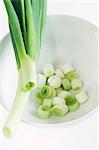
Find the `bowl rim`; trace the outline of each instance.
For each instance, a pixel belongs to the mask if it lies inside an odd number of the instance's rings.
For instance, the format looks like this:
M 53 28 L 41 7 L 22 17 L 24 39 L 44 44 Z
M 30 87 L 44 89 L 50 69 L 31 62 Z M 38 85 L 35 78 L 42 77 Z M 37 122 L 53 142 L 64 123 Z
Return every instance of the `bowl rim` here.
M 43 127 L 48 127 L 46 126 L 52 127 L 61 126 L 74 124 L 81 121 L 82 120 L 83 120 L 89 117 L 93 114 L 98 112 L 99 106 L 98 100 L 97 102 L 97 106 L 93 109 L 88 112 L 84 115 L 79 118 L 73 119 L 69 121 L 65 122 L 53 123 L 45 123 L 41 122 L 43 123 L 39 122 L 33 122 L 25 120 L 22 119 L 22 122 L 32 126 L 35 125 Z M 90 24 L 97 29 L 97 32 L 99 28 L 93 23 L 88 20 L 77 16 L 72 15 L 58 14 L 53 15 L 55 14 L 51 15 L 46 15 L 49 17 L 53 17 L 51 16 L 58 17 L 70 17 L 81 20 Z M 6 112 L 9 112 L 9 110 L 4 103 L 0 100 L 0 105 L 4 108 Z M 0 41 L 0 46 L 2 43 L 3 40 L 4 42 L 5 37 L 6 39 L 9 34 L 9 32 L 7 32 L 2 38 Z

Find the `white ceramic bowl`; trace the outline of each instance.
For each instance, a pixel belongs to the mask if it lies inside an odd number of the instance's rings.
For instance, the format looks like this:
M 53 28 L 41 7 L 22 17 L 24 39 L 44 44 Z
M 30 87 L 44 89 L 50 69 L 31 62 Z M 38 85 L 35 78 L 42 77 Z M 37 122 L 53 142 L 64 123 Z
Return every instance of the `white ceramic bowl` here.
M 39 61 L 37 65 L 37 68 L 38 72 L 42 71 L 44 64 L 48 63 L 52 63 L 56 66 L 63 63 L 69 63 L 73 64 L 79 73 L 85 85 L 85 89 L 88 91 L 89 95 L 89 99 L 86 103 L 81 106 L 79 110 L 73 113 L 70 113 L 61 118 L 55 117 L 50 117 L 52 118 L 46 120 L 42 120 L 36 117 L 36 110 L 34 102 L 33 93 L 32 91 L 28 104 L 23 115 L 23 120 L 28 123 L 33 124 L 41 124 L 39 125 L 46 124 L 61 124 L 71 122 L 75 120 L 79 119 L 86 115 L 97 107 L 98 104 L 97 99 L 97 70 L 98 66 L 97 59 L 97 52 L 98 44 L 96 36 L 97 32 L 97 27 L 94 25 L 83 19 L 71 16 L 62 15 L 58 15 L 56 16 L 49 16 L 47 20 L 46 33 L 45 42 L 43 47 L 41 51 L 41 56 Z M 1 41 L 0 46 L 0 101 L 3 106 L 8 110 L 10 110 L 15 94 L 15 93 L 17 86 L 18 74 L 17 72 L 15 59 L 13 50 L 9 34 Z

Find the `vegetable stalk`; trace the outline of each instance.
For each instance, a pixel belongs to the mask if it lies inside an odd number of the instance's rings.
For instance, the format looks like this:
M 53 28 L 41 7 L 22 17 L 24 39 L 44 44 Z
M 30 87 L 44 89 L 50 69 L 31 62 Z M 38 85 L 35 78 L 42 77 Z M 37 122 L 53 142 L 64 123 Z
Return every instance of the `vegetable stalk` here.
M 7 119 L 5 123 L 3 129 L 3 133 L 4 131 L 5 136 L 9 138 L 10 137 L 14 134 L 14 131 L 22 116 L 22 114 L 27 103 L 29 97 L 30 91 L 26 92 L 22 90 L 22 85 L 21 74 L 19 77 L 18 86 L 15 98 L 13 105 L 13 107 L 11 109 L 10 114 L 9 114 Z

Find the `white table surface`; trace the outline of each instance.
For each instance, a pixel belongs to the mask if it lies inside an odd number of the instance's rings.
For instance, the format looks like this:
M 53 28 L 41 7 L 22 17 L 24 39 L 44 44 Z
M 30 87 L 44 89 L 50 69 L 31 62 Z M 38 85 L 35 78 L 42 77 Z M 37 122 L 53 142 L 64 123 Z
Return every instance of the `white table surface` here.
M 14 149 L 17 148 L 20 150 L 24 150 L 25 148 L 29 149 L 29 148 L 33 149 L 34 148 L 45 148 L 54 149 L 58 147 L 59 148 L 65 148 L 66 150 L 70 148 L 75 148 L 75 150 L 79 149 L 80 150 L 80 148 L 85 150 L 92 149 L 96 150 L 97 149 L 97 143 L 98 121 L 98 114 L 97 110 L 93 112 L 90 116 L 82 120 L 71 125 L 59 127 L 45 127 L 31 126 L 22 122 L 20 124 L 18 130 L 13 138 L 9 140 L 4 137 L 2 133 L 2 127 L 5 120 L 8 114 L 2 106 L 0 104 L 0 150 Z M 97 25 L 97 16 L 98 18 L 97 9 L 97 5 L 96 0 L 77 0 L 69 0 L 53 0 L 49 0 L 48 7 L 48 14 L 66 14 L 78 16 L 84 18 Z M 7 20 L 7 18 L 4 6 L 2 1 L 0 0 L 0 41 L 8 31 Z

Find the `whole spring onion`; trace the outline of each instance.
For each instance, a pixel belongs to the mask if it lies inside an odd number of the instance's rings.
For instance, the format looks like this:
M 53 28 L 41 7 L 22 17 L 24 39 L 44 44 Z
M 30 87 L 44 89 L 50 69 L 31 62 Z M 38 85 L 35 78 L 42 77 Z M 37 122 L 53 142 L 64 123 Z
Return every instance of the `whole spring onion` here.
M 45 25 L 46 17 L 46 8 L 47 0 L 4 0 L 4 2 L 8 16 L 9 25 L 11 38 L 12 40 L 15 56 L 19 75 L 18 88 L 16 94 L 15 100 L 9 115 L 4 125 L 4 126 L 3 130 L 5 135 L 9 137 L 13 134 L 14 130 L 16 127 L 21 118 L 24 109 L 28 100 L 29 95 L 31 90 L 37 86 L 37 85 L 36 64 L 38 60 L 40 55 L 40 51 L 42 44 L 42 43 L 44 36 Z

